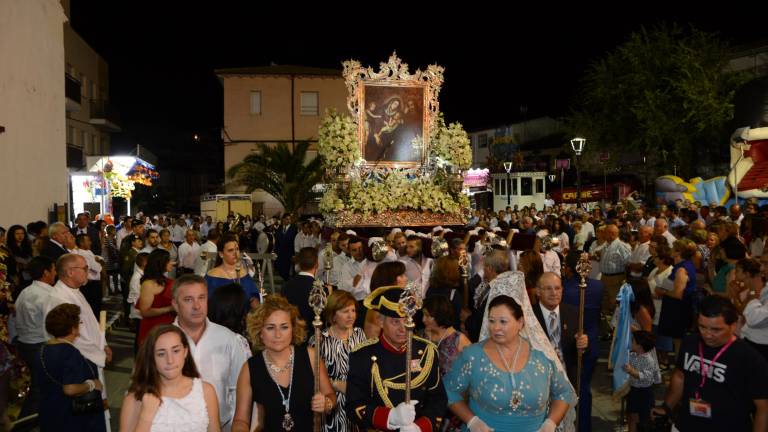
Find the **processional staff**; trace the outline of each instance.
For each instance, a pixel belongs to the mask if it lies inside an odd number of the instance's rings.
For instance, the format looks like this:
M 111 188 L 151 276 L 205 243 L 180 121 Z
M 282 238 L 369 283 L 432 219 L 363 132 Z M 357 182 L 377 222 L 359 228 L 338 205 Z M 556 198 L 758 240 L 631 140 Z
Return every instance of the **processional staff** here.
M 327 298 L 323 282 L 315 279 L 309 297 L 309 303 L 315 315 L 312 324 L 314 328 L 315 342 L 315 360 L 316 370 L 319 371 L 321 362 L 321 340 L 322 336 L 321 331 L 322 324 L 321 316 L 325 308 L 327 302 Z M 322 413 L 314 413 L 313 426 L 314 432 L 320 432 L 325 422 L 325 415 Z M 320 372 L 314 374 L 314 394 L 320 392 Z
M 589 256 L 589 253 L 583 252 L 580 257 L 577 265 L 576 270 L 580 277 L 579 290 L 579 313 L 578 334 L 580 335 L 584 333 L 584 321 L 585 295 L 587 284 L 586 279 L 591 270 L 591 264 Z M 577 394 L 580 394 L 581 382 L 581 374 L 583 363 L 583 354 L 582 350 L 579 350 L 577 360 L 577 384 L 576 386 Z
M 421 288 L 412 282 L 409 282 L 400 297 L 399 302 L 400 311 L 405 315 L 406 321 L 405 326 L 407 335 L 406 352 L 405 389 L 405 397 L 404 401 L 407 405 L 411 400 L 411 368 L 412 342 L 413 332 L 415 325 L 413 318 L 422 307 Z

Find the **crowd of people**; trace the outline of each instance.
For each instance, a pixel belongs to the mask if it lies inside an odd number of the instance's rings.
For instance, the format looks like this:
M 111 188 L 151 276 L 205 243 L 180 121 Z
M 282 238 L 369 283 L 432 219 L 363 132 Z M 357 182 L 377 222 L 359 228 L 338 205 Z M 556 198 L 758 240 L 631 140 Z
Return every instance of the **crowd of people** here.
M 519 431 L 591 430 L 591 384 L 598 359 L 610 346 L 623 302 L 631 317 L 631 350 L 625 363 L 611 366 L 629 375 L 626 410 L 630 431 L 671 420 L 678 430 L 768 430 L 768 291 L 764 290 L 768 269 L 766 209 L 749 202 L 725 207 L 680 201 L 652 209 L 633 201 L 586 210 L 564 205 L 474 212 L 466 227 L 353 231 L 324 227 L 321 220 L 295 221 L 291 214 L 253 220 L 232 215 L 221 223 L 190 216 L 126 217 L 116 226 L 80 213 L 73 226 L 37 222 L 0 231 L 0 253 L 8 286 L 0 300 L 11 338 L 0 346 L 0 385 L 8 387 L 8 371 L 13 361 L 26 363 L 32 378 L 21 416 L 38 413 L 41 430 L 101 430 L 108 422 L 104 411 L 87 402 L 105 391 L 104 368 L 112 356 L 99 320 L 103 296 L 121 296 L 123 322 L 136 332 L 135 357 L 130 385 L 121 409 L 120 430 L 248 431 L 311 430 L 315 415 L 322 415 L 324 430 L 479 431 Z M 406 318 L 397 301 L 406 287 L 415 288 L 424 299 L 412 341 L 412 357 L 406 361 Z M 267 294 L 258 287 L 262 259 L 272 252 L 282 282 L 280 293 Z M 308 295 L 318 280 L 329 292 L 319 341 L 311 330 L 315 316 Z M 579 332 L 579 262 L 585 251 L 592 265 L 584 281 L 583 332 Z M 405 363 L 411 364 L 410 401 L 405 398 Z M 653 389 L 668 380 L 665 398 L 657 403 Z M 616 303 L 628 283 L 631 295 Z

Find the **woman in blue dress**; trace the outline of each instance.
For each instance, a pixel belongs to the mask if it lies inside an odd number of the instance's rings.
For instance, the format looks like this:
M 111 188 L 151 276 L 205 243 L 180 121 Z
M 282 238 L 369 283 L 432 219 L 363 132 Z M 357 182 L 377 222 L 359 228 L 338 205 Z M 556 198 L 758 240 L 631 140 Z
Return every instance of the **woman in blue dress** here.
M 575 395 L 568 379 L 544 353 L 533 349 L 529 341 L 519 335 L 524 325 L 523 310 L 511 297 L 503 295 L 493 299 L 488 306 L 488 322 L 489 338 L 470 346 L 463 351 L 445 378 L 445 388 L 451 410 L 466 423 L 470 431 L 553 431 L 564 418 L 569 406 L 575 403 Z M 466 391 L 469 396 L 469 404 L 463 399 Z
M 205 278 L 208 286 L 209 298 L 211 298 L 214 291 L 217 287 L 233 283 L 239 284 L 243 289 L 246 295 L 246 299 L 250 306 L 250 309 L 255 309 L 261 301 L 259 291 L 255 283 L 248 270 L 248 266 L 243 264 L 243 259 L 240 253 L 239 245 L 239 241 L 236 235 L 228 233 L 221 237 L 218 247 L 218 252 L 217 265 L 207 273 Z
M 491 295 L 496 294 L 488 304 L 484 328 L 487 338 L 464 349 L 453 365 L 444 382 L 451 410 L 466 423 L 469 431 L 495 431 L 552 432 L 565 419 L 564 430 L 572 430 L 572 407 L 576 401 L 576 395 L 562 367 L 558 362 L 540 327 L 521 333 L 526 326 L 537 326 L 536 319 L 525 319 L 523 308 L 505 289 L 513 286 L 519 300 L 527 299 L 522 272 L 509 272 L 500 282 L 505 286 L 500 291 L 498 286 L 491 285 Z M 463 397 L 468 394 L 468 403 Z

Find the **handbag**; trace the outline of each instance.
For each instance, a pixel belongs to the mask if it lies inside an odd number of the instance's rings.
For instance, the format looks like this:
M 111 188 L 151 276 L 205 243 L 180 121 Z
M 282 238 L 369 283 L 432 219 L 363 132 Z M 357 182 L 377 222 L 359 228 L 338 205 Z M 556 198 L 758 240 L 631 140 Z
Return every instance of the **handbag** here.
M 84 415 L 96 413 L 104 410 L 104 406 L 100 390 L 94 389 L 82 395 L 71 397 L 72 401 L 72 411 L 74 415 Z M 63 387 L 62 383 L 54 379 L 48 372 L 43 359 L 43 353 L 45 346 L 42 346 L 40 352 L 40 356 L 41 364 L 45 373 L 51 381 L 58 385 Z M 95 379 L 99 379 L 88 362 L 83 358 L 90 371 L 93 373 Z

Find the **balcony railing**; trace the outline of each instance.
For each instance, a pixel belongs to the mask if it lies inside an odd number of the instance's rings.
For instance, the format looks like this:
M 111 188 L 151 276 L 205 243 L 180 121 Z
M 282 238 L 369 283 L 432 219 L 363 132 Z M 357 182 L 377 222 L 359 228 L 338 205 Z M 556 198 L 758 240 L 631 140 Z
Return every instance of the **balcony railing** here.
M 77 111 L 80 109 L 81 101 L 81 83 L 76 79 L 68 74 L 65 74 L 65 92 L 67 111 Z
M 119 132 L 120 130 L 119 123 L 120 125 L 120 119 L 119 114 L 109 102 L 105 100 L 90 100 L 90 123 L 104 128 L 113 132 Z

